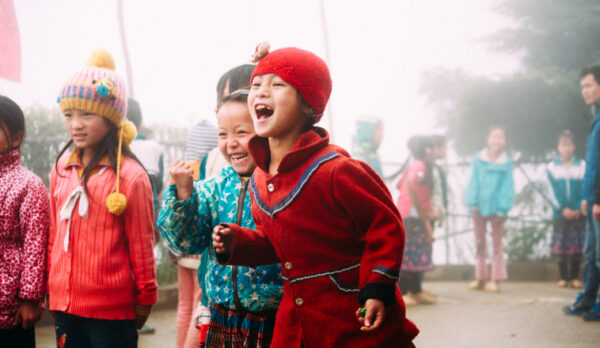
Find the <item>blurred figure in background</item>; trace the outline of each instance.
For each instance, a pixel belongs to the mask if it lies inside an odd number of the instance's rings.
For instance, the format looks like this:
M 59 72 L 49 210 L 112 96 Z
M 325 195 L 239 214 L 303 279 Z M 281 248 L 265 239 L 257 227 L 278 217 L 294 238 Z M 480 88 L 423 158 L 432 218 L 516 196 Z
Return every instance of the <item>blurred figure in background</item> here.
M 585 162 L 574 156 L 575 145 L 573 135 L 570 130 L 565 130 L 559 135 L 557 148 L 559 156 L 547 165 L 547 174 L 553 194 L 552 204 L 553 212 L 553 230 L 551 248 L 551 254 L 558 258 L 558 262 L 560 278 L 556 286 L 561 288 L 568 287 L 580 288 L 584 285 L 578 278 L 583 249 L 585 226 L 585 220 L 579 209 L 582 198 L 581 191 L 582 181 L 585 169 Z
M 359 116 L 356 122 L 356 132 L 353 139 L 352 150 L 352 157 L 367 163 L 378 173 L 383 179 L 383 173 L 380 158 L 377 152 L 382 140 L 383 134 L 383 122 L 379 118 L 372 116 Z
M 446 149 L 447 139 L 442 135 L 436 135 L 431 135 L 432 149 L 431 153 L 432 163 L 433 187 L 432 206 L 430 214 L 430 219 L 432 219 L 432 224 L 435 228 L 436 224 L 441 226 L 442 222 L 446 215 L 448 207 L 448 194 L 446 174 L 443 168 L 437 162 L 446 159 Z
M 143 119 L 140 106 L 136 100 L 129 98 L 128 100 L 127 117 L 135 126 L 138 131 L 136 137 L 130 146 L 132 151 L 144 166 L 150 178 L 152 186 L 155 216 L 157 216 L 160 207 L 159 196 L 163 186 L 164 168 L 163 151 L 162 146 L 155 141 L 147 138 L 140 133 L 143 125 Z
M 476 251 L 475 280 L 467 286 L 469 290 L 484 290 L 488 292 L 499 292 L 499 281 L 507 279 L 507 273 L 503 247 L 504 223 L 508 212 L 513 204 L 514 196 L 513 166 L 510 158 L 505 150 L 507 142 L 506 130 L 501 127 L 492 127 L 488 134 L 486 147 L 475 155 L 472 165 L 471 176 L 465 193 L 467 204 L 473 218 L 476 244 Z M 493 253 L 490 281 L 486 284 L 489 275 L 487 263 L 486 225 L 490 221 L 492 229 Z
M 599 106 L 600 100 L 600 65 L 583 70 L 580 76 L 580 83 L 582 96 L 586 104 L 590 106 L 594 115 L 587 141 L 585 162 L 586 168 L 583 180 L 582 193 L 581 213 L 587 217 L 587 221 L 584 246 L 585 263 L 584 268 L 584 292 L 576 299 L 574 304 L 564 308 L 565 314 L 576 315 L 582 315 L 586 321 L 600 321 L 600 303 L 595 306 L 600 282 L 600 153 L 600 110 Z
M 422 289 L 422 283 L 424 272 L 433 269 L 432 256 L 433 231 L 430 219 L 433 187 L 433 165 L 431 154 L 433 146 L 432 137 L 418 135 L 410 138 L 408 142 L 408 147 L 413 159 L 406 169 L 397 186 L 400 193 L 396 204 L 404 222 L 406 239 L 400 277 L 398 283 L 407 306 L 414 305 L 419 303 L 430 304 L 437 302 L 436 296 Z

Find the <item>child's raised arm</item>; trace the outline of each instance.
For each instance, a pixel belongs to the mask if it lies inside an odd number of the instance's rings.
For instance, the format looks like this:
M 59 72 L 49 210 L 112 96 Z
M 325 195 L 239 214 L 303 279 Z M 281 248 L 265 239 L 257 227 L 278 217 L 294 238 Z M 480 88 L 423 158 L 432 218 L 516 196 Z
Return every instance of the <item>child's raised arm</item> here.
M 215 224 L 218 206 L 215 179 L 193 182 L 193 169 L 181 161 L 175 161 L 170 171 L 175 183 L 167 188 L 164 193 L 161 207 L 157 221 L 158 227 L 162 236 L 172 248 L 186 254 L 201 254 L 209 244 L 211 240 L 212 229 Z

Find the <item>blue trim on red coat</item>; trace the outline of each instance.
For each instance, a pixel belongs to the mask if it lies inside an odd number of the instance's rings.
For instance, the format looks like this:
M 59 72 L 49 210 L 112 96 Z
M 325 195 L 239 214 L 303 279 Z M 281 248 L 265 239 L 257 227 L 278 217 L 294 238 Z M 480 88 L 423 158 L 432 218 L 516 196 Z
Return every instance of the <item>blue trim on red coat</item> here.
M 399 279 L 399 271 L 397 270 L 392 270 L 384 266 L 375 266 L 371 271 L 371 272 L 380 274 L 390 279 L 397 280 Z
M 295 186 L 288 195 L 287 195 L 279 202 L 272 207 L 269 207 L 261 198 L 258 192 L 254 178 L 254 173 L 251 178 L 250 186 L 257 204 L 261 210 L 271 218 L 276 214 L 284 209 L 294 201 L 294 200 L 301 191 L 303 187 L 321 164 L 327 161 L 339 156 L 339 154 L 335 152 L 331 152 L 318 158 L 306 169 Z
M 352 270 L 360 267 L 360 261 L 345 267 L 333 270 L 312 274 L 303 276 L 288 278 L 283 275 L 282 278 L 285 281 L 292 283 L 325 276 L 330 276 Z

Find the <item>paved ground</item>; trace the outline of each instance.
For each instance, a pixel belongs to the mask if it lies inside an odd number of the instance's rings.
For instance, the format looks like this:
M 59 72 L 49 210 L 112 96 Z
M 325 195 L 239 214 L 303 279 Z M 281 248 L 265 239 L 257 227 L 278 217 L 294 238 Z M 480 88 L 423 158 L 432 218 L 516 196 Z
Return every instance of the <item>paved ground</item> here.
M 425 284 L 426 288 L 437 293 L 441 297 L 437 305 L 410 307 L 407 316 L 418 325 L 421 331 L 415 342 L 419 348 L 455 347 L 466 348 L 493 347 L 562 348 L 566 347 L 591 348 L 600 347 L 600 322 L 586 323 L 581 318 L 564 316 L 561 311 L 562 306 L 570 304 L 577 294 L 575 290 L 554 288 L 553 283 L 540 282 L 532 283 L 515 282 L 502 284 L 502 293 L 490 294 L 479 292 L 468 292 L 465 288 L 466 283 L 458 282 L 430 282 Z M 154 311 L 148 323 L 157 329 L 156 334 L 140 336 L 140 348 L 174 348 L 175 324 L 175 309 Z M 38 348 L 55 348 L 53 326 L 37 327 Z

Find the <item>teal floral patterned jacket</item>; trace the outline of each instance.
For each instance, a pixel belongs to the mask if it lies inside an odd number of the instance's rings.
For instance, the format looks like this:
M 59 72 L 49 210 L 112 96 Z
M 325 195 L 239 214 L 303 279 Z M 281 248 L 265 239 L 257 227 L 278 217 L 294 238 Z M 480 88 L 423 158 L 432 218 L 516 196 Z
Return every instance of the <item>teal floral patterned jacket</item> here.
M 216 260 L 211 238 L 213 227 L 221 223 L 237 223 L 241 226 L 256 229 L 251 213 L 251 201 L 248 189 L 248 179 L 243 179 L 228 165 L 219 175 L 203 181 L 195 181 L 192 196 L 184 201 L 177 200 L 176 187 L 173 183 L 165 192 L 158 220 L 158 225 L 162 236 L 174 249 L 186 254 L 199 254 L 206 252 L 202 260 L 207 260 L 205 272 L 199 271 L 199 278 L 203 292 L 207 295 L 202 302 L 209 302 L 236 310 L 242 309 L 253 312 L 277 309 L 283 293 L 283 288 L 280 264 L 252 267 L 218 265 Z

